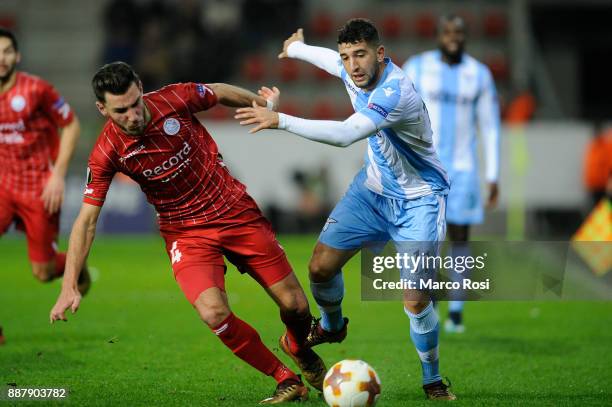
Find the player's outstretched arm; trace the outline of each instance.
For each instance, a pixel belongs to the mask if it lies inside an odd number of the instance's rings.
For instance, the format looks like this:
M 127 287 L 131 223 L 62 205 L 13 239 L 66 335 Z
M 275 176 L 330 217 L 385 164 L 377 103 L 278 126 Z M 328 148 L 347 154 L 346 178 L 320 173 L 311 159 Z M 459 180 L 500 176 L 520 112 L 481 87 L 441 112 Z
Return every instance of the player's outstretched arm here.
M 309 120 L 266 110 L 253 104 L 253 107 L 237 109 L 235 117 L 243 126 L 253 124 L 257 125 L 248 132 L 253 133 L 263 129 L 282 129 L 311 140 L 335 146 L 344 147 L 352 144 L 373 134 L 377 131 L 376 125 L 364 114 L 357 112 L 344 121 L 316 120 Z
M 291 35 L 288 39 L 284 41 L 283 46 L 281 53 L 279 53 L 278 58 L 280 59 L 285 58 L 289 58 L 288 50 L 289 46 L 295 42 L 298 42 L 305 43 L 304 38 L 303 30 L 304 29 L 300 28 L 298 30 Z
M 213 91 L 215 93 L 220 104 L 230 107 L 247 107 L 255 103 L 259 106 L 262 106 L 270 110 L 276 110 L 278 106 L 280 97 L 280 92 L 275 86 L 271 89 L 263 86 L 258 95 L 250 91 L 236 86 L 222 83 L 207 84 Z
M 300 28 L 287 39 L 284 41 L 283 50 L 279 53 L 278 58 L 294 58 L 303 60 L 312 64 L 322 69 L 335 76 L 340 77 L 340 72 L 341 62 L 339 53 L 333 50 L 326 48 L 307 45 L 304 42 L 303 28 Z
M 70 160 L 77 145 L 80 134 L 80 124 L 78 118 L 74 115 L 74 119 L 66 126 L 61 129 L 61 136 L 59 150 L 57 158 L 55 162 L 50 176 L 46 183 L 41 196 L 46 210 L 51 214 L 55 213 L 60 209 L 63 202 L 65 183 L 65 176 L 67 172 Z
M 65 311 L 70 309 L 72 313 L 76 312 L 80 304 L 81 296 L 78 290 L 77 285 L 78 276 L 84 264 L 94 239 L 97 220 L 101 209 L 101 207 L 83 203 L 79 214 L 74 223 L 70 237 L 61 292 L 57 300 L 50 313 L 50 322 L 52 323 L 57 320 L 62 320 L 66 321 Z

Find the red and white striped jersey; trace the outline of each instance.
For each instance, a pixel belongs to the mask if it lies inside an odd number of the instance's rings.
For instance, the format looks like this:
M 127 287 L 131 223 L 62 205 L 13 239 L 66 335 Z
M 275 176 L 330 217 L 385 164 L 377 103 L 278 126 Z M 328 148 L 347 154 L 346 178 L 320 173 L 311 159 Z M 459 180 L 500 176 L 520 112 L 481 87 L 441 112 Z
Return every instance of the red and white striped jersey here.
M 73 119 L 73 113 L 69 106 L 51 84 L 38 77 L 17 71 L 15 84 L 0 96 L 0 187 L 12 192 L 26 196 L 39 197 L 58 153 L 59 145 L 59 129 L 71 123 Z
M 143 99 L 151 115 L 151 120 L 141 135 L 129 136 L 111 120 L 107 122 L 92 150 L 89 161 L 87 185 L 84 194 L 84 203 L 102 206 L 112 179 L 116 172 L 124 173 L 138 183 L 150 202 L 157 209 L 160 226 L 201 224 L 217 218 L 232 207 L 245 192 L 246 187 L 231 175 L 220 157 L 216 143 L 194 114 L 214 106 L 217 102 L 217 96 L 203 84 L 188 83 L 168 85 L 159 90 L 144 95 Z

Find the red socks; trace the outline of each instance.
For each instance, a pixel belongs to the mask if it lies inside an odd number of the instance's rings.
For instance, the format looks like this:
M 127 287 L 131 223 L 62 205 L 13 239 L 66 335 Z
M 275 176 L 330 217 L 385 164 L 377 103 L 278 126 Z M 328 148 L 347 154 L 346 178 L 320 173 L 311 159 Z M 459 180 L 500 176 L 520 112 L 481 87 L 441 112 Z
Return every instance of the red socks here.
M 237 356 L 256 369 L 269 376 L 273 376 L 278 383 L 289 378 L 295 378 L 297 381 L 297 376 L 282 363 L 263 343 L 258 333 L 250 325 L 236 317 L 232 312 L 219 326 L 212 330 L 226 346 Z
M 55 268 L 54 277 L 59 277 L 63 275 L 65 267 L 66 259 L 66 253 L 61 253 L 57 252 L 55 258 Z
M 285 314 L 282 311 L 280 315 L 282 321 L 286 326 L 287 330 L 287 334 L 289 341 L 289 346 L 291 353 L 296 354 L 300 352 L 305 341 L 309 333 L 312 319 L 312 315 L 309 313 L 305 315 Z

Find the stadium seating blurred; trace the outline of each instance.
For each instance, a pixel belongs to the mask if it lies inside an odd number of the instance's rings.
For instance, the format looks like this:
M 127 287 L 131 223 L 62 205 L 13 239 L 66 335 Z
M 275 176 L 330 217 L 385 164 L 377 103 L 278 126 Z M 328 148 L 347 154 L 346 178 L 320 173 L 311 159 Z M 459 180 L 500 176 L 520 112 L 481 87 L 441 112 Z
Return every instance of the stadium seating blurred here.
M 65 0 L 65 7 L 71 6 L 70 14 L 55 9 L 45 1 L 38 7 L 20 9 L 18 0 L 6 0 L 6 11 L 0 12 L 0 24 L 16 28 L 30 48 L 25 63 L 49 75 L 72 103 L 86 106 L 91 103 L 88 83 L 91 72 L 99 63 L 117 59 L 133 62 L 142 75 L 146 90 L 168 82 L 190 80 L 235 82 L 254 90 L 263 84 L 283 86 L 284 96 L 291 96 L 294 105 L 309 107 L 296 109 L 303 112 L 316 112 L 317 116 L 339 118 L 346 112 L 341 109 L 326 109 L 325 105 L 309 106 L 313 93 L 333 101 L 346 97 L 343 87 L 328 74 L 302 62 L 291 60 L 278 61 L 277 55 L 288 35 L 300 26 L 304 27 L 307 41 L 335 49 L 337 29 L 350 17 L 368 17 L 379 25 L 387 53 L 400 66 L 410 55 L 435 47 L 437 18 L 441 12 L 454 12 L 465 18 L 469 26 L 468 52 L 488 63 L 495 75 L 501 98 L 510 91 L 508 16 L 508 6 L 499 3 L 478 7 L 469 2 L 449 6 L 442 2 L 434 2 L 430 5 L 418 1 L 382 2 L 373 9 L 369 7 L 348 8 L 324 2 L 305 3 L 294 1 L 283 3 L 286 15 L 301 15 L 294 24 L 286 18 L 273 21 L 270 10 L 275 7 L 265 2 L 233 3 L 223 6 L 190 0 L 175 3 L 168 0 L 110 0 L 89 3 L 76 0 Z M 52 64 L 42 62 L 64 53 L 70 68 L 54 68 Z M 67 14 L 76 17 L 65 22 L 66 26 L 49 26 L 47 16 L 54 16 L 58 20 L 64 20 Z M 217 120 L 231 119 L 231 115 L 215 113 L 206 117 Z M 51 45 L 43 46 L 31 39 L 46 37 Z M 58 49 L 69 37 L 73 46 L 69 49 Z M 92 27 L 90 22 L 98 20 L 102 24 Z M 87 111 L 93 119 L 96 113 Z M 271 28 L 260 29 L 257 24 Z
M 306 39 L 309 43 L 336 48 L 336 31 L 349 17 L 367 17 L 379 25 L 387 55 L 400 67 L 410 55 L 436 47 L 437 8 L 427 7 L 418 2 L 411 1 L 398 3 L 381 3 L 375 12 L 349 12 L 329 5 L 325 7 L 314 6 L 304 26 Z M 234 79 L 248 87 L 254 89 L 265 83 L 276 83 L 284 89 L 290 84 L 292 93 L 299 105 L 309 107 L 298 109 L 309 114 L 314 118 L 344 118 L 348 112 L 344 109 L 334 108 L 334 101 L 345 97 L 346 93 L 340 82 L 334 82 L 329 74 L 308 64 L 293 60 L 278 60 L 276 57 L 286 36 L 269 40 L 257 53 L 243 56 L 240 70 Z M 510 90 L 510 67 L 508 62 L 509 42 L 507 27 L 507 8 L 498 5 L 467 8 L 462 4 L 451 10 L 464 18 L 469 28 L 468 51 L 489 66 L 497 83 L 498 91 L 502 99 Z M 312 103 L 312 93 L 324 99 Z
M 590 100 L 580 80 L 569 80 L 599 64 L 581 64 L 582 53 L 567 54 L 539 43 L 551 37 L 547 32 L 558 22 L 545 20 L 552 14 L 543 6 L 538 9 L 529 2 L 520 10 L 511 2 L 477 0 L 385 1 L 372 2 L 277 0 L 224 1 L 218 0 L 104 0 L 93 2 L 78 0 L 47 1 L 33 0 L 25 8 L 23 0 L 1 0 L 0 25 L 14 29 L 18 35 L 23 53 L 22 68 L 50 80 L 77 111 L 82 121 L 84 142 L 79 146 L 72 171 L 80 181 L 92 139 L 97 135 L 101 122 L 90 87 L 91 75 L 101 64 L 117 58 L 132 62 L 141 75 L 146 90 L 177 81 L 230 82 L 255 91 L 264 84 L 281 88 L 281 110 L 287 114 L 318 119 L 344 119 L 353 112 L 344 85 L 329 74 L 302 61 L 277 59 L 283 41 L 298 28 L 303 26 L 307 42 L 335 49 L 337 29 L 350 17 L 364 17 L 373 20 L 380 29 L 386 53 L 399 66 L 411 55 L 436 47 L 437 19 L 443 13 L 455 13 L 464 18 L 468 27 L 467 51 L 490 68 L 496 83 L 501 106 L 513 108 L 518 95 L 528 91 L 532 100 L 529 118 L 537 124 L 522 123 L 525 132 L 515 137 L 515 129 L 505 126 L 502 148 L 502 178 L 522 181 L 527 192 L 521 198 L 530 217 L 554 207 L 573 212 L 572 218 L 589 202 L 580 186 L 580 154 L 591 132 L 588 115 L 594 112 L 609 115 L 609 109 L 594 110 L 583 105 Z M 270 168 L 265 176 L 258 160 L 257 172 L 249 169 L 253 156 L 263 155 L 273 148 L 280 167 L 287 169 L 299 161 L 328 160 L 335 195 L 340 195 L 362 158 L 363 148 L 344 154 L 341 160 L 333 158 L 337 150 L 311 143 L 282 145 L 263 136 L 260 144 L 248 145 L 238 137 L 231 108 L 215 108 L 201 115 L 213 133 L 226 132 L 216 139 L 221 148 L 248 148 L 250 154 L 242 157 L 235 150 L 226 157 L 234 172 L 243 177 L 257 200 L 291 207 L 293 194 L 279 170 Z M 553 141 L 558 152 L 573 152 L 576 156 L 564 161 L 563 171 L 546 168 L 532 158 L 548 150 L 547 141 Z M 503 188 L 501 210 L 492 214 L 487 221 L 497 231 L 503 228 L 510 199 Z M 576 36 L 598 25 L 588 22 L 606 14 L 593 9 L 581 27 L 571 32 Z M 565 23 L 579 20 L 568 7 Z M 591 75 L 583 74 L 583 82 L 598 76 L 596 71 Z M 277 186 L 270 191 L 268 181 Z M 588 61 L 597 61 L 597 53 Z

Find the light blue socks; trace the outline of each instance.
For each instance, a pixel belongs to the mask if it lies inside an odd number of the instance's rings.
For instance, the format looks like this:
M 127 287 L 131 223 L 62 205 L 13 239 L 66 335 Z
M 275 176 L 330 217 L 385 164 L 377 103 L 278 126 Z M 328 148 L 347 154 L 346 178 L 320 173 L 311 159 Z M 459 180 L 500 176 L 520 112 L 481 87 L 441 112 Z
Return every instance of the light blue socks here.
M 320 311 L 321 317 L 321 325 L 324 330 L 331 332 L 339 331 L 344 326 L 341 305 L 344 295 L 344 284 L 341 270 L 331 279 L 325 282 L 316 283 L 310 282 L 311 291 Z
M 438 346 L 439 330 L 439 322 L 437 314 L 431 301 L 424 310 L 418 314 L 414 314 L 404 309 L 410 320 L 410 335 L 415 346 L 418 354 L 421 361 L 423 377 L 423 384 L 428 384 L 442 380 L 439 371 Z

